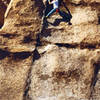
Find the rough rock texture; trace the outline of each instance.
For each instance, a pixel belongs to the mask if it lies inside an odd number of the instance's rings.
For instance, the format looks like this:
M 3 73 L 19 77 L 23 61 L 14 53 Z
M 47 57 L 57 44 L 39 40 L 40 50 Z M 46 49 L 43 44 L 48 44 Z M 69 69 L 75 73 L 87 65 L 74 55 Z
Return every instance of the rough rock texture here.
M 40 27 L 41 9 L 37 6 L 41 5 L 41 8 L 43 4 L 41 0 L 39 4 L 37 4 L 37 1 L 26 0 L 11 0 L 10 4 L 8 6 L 5 16 L 5 22 L 1 30 L 0 31 L 0 100 L 22 100 L 23 98 L 24 93 L 24 89 L 26 85 L 27 82 L 26 82 L 31 65 L 33 61 L 32 59 L 34 55 L 34 50 L 36 38 L 35 34 L 37 33 L 40 28 Z M 33 8 L 36 6 L 36 9 Z
M 48 19 L 48 24 L 44 29 L 41 25 L 44 7 L 45 7 L 45 0 L 1 0 L 2 4 L 0 2 L 0 9 L 2 12 L 2 16 L 0 16 L 0 22 L 2 23 L 0 33 L 0 100 L 100 100 L 100 70 L 99 72 L 100 66 L 100 0 L 64 0 L 72 14 L 71 25 L 61 20 L 60 21 L 61 17 L 56 13 Z M 62 5 L 61 9 L 65 11 Z
M 92 80 L 94 73 L 94 68 L 98 66 L 93 65 L 100 59 L 96 57 L 98 56 L 96 55 L 100 55 L 100 51 L 99 50 L 91 51 L 84 49 L 85 50 L 75 49 L 68 49 L 65 47 L 59 47 L 51 45 L 51 51 L 49 48 L 43 55 L 39 60 L 35 62 L 33 66 L 31 80 L 32 78 L 32 80 L 29 93 L 32 100 L 82 100 L 88 100 L 90 96 L 91 92 L 91 84 L 93 80 Z

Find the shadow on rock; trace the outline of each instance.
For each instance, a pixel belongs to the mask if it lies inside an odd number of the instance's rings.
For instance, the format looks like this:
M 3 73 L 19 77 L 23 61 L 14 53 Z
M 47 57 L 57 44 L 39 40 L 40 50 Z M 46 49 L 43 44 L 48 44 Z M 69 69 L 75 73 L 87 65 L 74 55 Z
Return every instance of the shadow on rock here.
M 100 15 L 98 18 L 98 24 L 100 24 Z
M 100 70 L 100 57 L 99 60 L 93 64 L 94 68 L 94 75 L 93 79 L 92 86 L 95 86 L 98 79 L 98 77 L 97 76 Z
M 70 22 L 72 18 L 72 14 L 71 16 L 70 14 L 65 12 L 66 11 L 59 11 L 59 13 L 62 18 L 57 19 L 59 18 L 55 19 L 54 23 L 47 22 L 50 24 L 54 26 L 58 26 L 61 22 L 65 22 L 69 24 L 70 25 L 72 25 L 72 23 Z
M 36 59 L 37 60 L 41 57 L 37 49 L 36 48 L 33 52 L 33 63 Z
M 42 37 L 46 37 L 51 36 L 51 29 L 46 29 L 41 33 Z
M 10 54 L 10 52 L 0 49 L 0 60 L 1 60 L 9 56 Z

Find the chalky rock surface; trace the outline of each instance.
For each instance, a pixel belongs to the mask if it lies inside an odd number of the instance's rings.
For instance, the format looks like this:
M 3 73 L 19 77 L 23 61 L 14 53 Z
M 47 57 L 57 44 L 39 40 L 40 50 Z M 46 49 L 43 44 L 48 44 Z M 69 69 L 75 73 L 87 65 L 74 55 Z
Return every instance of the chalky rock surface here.
M 79 49 L 68 49 L 65 47 L 59 47 L 51 45 L 48 46 L 52 49 L 51 50 L 49 49 L 43 54 L 41 58 L 34 63 L 32 71 L 31 76 L 32 81 L 30 87 L 31 88 L 29 92 L 30 95 L 29 95 L 32 99 L 33 100 L 82 100 L 88 100 L 91 94 L 92 84 L 90 83 L 93 83 L 93 79 L 95 67 L 99 67 L 95 65 L 94 64 L 99 61 L 98 55 L 100 55 L 100 50 L 90 51 L 86 49 L 83 50 Z
M 69 9 L 72 15 L 71 21 L 72 25 L 68 25 L 68 22 L 62 21 L 61 17 L 58 13 L 54 13 L 52 16 L 47 19 L 48 23 L 46 27 L 42 27 L 42 19 L 43 13 L 45 6 L 45 0 L 0 0 L 0 15 L 0 28 L 1 26 L 0 33 L 0 100 L 100 100 L 100 0 L 63 0 Z M 62 5 L 60 10 L 67 11 Z

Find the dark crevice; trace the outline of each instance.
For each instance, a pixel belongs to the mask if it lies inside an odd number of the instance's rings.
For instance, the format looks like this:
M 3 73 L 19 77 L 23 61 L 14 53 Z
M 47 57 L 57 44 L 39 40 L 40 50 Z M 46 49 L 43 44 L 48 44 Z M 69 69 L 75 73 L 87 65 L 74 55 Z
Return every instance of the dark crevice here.
M 0 22 L 0 29 L 1 27 L 2 29 L 3 23 Z
M 18 36 L 18 35 L 14 33 L 14 34 L 7 33 L 5 34 L 0 34 L 2 36 L 5 38 L 10 38 L 11 39 L 17 36 Z
M 88 49 L 94 49 L 98 47 L 99 45 L 99 43 L 94 44 L 88 43 L 80 43 L 80 48 L 83 49 L 87 48 Z
M 93 80 L 91 86 L 95 86 L 97 81 L 97 76 L 100 69 L 100 59 L 95 63 L 93 64 L 94 68 L 94 75 Z
M 92 98 L 92 94 L 93 96 L 95 86 L 98 80 L 98 74 L 100 70 L 100 57 L 97 62 L 93 63 L 94 71 L 94 72 L 91 85 L 91 93 L 90 98 Z
M 35 49 L 32 53 L 33 55 L 32 64 L 29 70 L 28 75 L 28 76 L 25 83 L 26 83 L 24 92 L 23 96 L 23 100 L 32 100 L 29 93 L 30 89 L 31 80 L 31 76 L 32 66 L 35 60 L 37 60 L 41 57 L 37 49 Z
M 92 85 L 95 86 L 96 85 L 97 77 L 98 73 L 100 69 L 100 59 L 95 63 L 93 64 L 94 68 L 94 76 Z
M 60 43 L 56 43 L 56 45 L 60 47 L 73 48 L 77 48 L 78 46 L 77 42 L 76 44 L 72 44 L 64 43 L 66 44 Z
M 100 24 L 100 15 L 98 18 L 98 24 Z
M 10 52 L 5 50 L 0 49 L 0 60 L 1 60 L 9 56 L 10 54 Z
M 36 59 L 37 60 L 41 57 L 37 49 L 36 48 L 33 52 L 33 63 Z
M 44 45 L 44 44 L 54 44 L 57 45 L 58 47 L 66 47 L 66 48 L 80 48 L 80 49 L 89 49 L 89 50 L 99 49 L 100 48 L 100 43 L 97 42 L 97 43 L 86 43 L 86 42 L 81 42 L 81 43 L 52 43 L 53 42 L 45 41 L 45 40 L 42 40 L 42 37 L 44 37 L 44 35 L 43 35 L 44 33 L 39 33 L 39 34 L 37 34 L 37 39 L 36 39 L 36 47 Z M 46 33 L 47 34 L 47 33 Z M 42 40 L 42 41 L 41 41 Z
M 27 58 L 32 55 L 32 52 L 25 51 L 21 52 L 9 52 L 8 50 L 4 50 L 0 49 L 0 60 L 2 60 L 6 58 L 7 57 L 13 58 L 11 59 L 16 61 L 17 60 L 23 60 Z
M 42 46 L 42 42 L 40 40 L 41 34 L 39 34 L 41 33 L 37 34 L 36 39 L 36 47 L 41 46 Z
M 31 56 L 32 53 L 31 52 L 27 52 L 23 51 L 24 52 L 19 52 L 13 53 L 13 58 L 14 60 L 21 59 L 22 60 L 28 58 L 30 56 Z
M 98 43 L 93 44 L 89 43 L 79 43 L 81 44 L 75 43 L 70 43 L 72 44 L 66 43 L 56 43 L 54 44 L 60 47 L 73 48 L 88 49 L 92 50 L 95 49 L 100 48 L 100 44 Z
M 33 39 L 32 38 L 31 34 L 27 35 L 29 36 L 25 36 L 22 42 L 25 43 L 29 43 L 35 40 Z
M 31 79 L 31 73 L 32 67 L 30 67 L 27 78 L 25 83 L 26 83 L 25 87 L 24 90 L 25 88 L 23 96 L 23 100 L 32 100 L 29 95 L 29 93 L 28 93 L 30 89 Z

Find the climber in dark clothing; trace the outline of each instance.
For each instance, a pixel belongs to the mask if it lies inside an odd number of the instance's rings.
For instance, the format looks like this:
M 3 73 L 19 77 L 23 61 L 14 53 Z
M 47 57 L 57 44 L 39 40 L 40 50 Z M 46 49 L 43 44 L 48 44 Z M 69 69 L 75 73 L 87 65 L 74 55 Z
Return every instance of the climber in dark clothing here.
M 58 8 L 59 4 L 58 6 L 58 0 L 49 1 L 51 0 L 47 1 L 50 3 L 48 4 L 53 4 L 53 9 L 46 15 L 46 19 L 47 18 L 55 12 L 59 12 L 58 11 L 59 6 Z
M 64 2 L 62 1 L 64 0 L 51 0 L 53 1 L 47 0 L 47 1 L 46 5 L 47 3 L 46 7 L 45 12 L 46 10 L 44 17 L 46 19 L 50 16 L 55 12 L 58 12 L 61 17 L 62 15 L 63 20 L 67 22 L 68 22 L 70 23 L 67 23 L 71 25 L 70 21 L 72 17 L 72 16 L 69 10 L 66 6 Z M 59 7 L 61 6 L 62 3 L 63 5 L 66 9 L 68 13 L 64 12 L 65 11 L 60 11 Z M 49 5 L 53 4 L 53 8 L 50 10 L 49 6 L 47 5 L 51 4 Z M 47 13 L 47 12 L 49 9 L 50 11 Z

